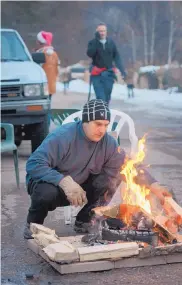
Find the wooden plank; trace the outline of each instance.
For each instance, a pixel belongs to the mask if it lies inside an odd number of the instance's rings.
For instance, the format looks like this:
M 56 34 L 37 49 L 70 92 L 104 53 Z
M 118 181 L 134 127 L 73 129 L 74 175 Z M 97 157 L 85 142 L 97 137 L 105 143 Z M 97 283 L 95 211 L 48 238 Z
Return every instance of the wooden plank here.
M 80 260 L 81 262 L 86 261 L 100 260 L 107 259 L 112 259 L 126 257 L 136 255 L 140 254 L 139 253 L 139 248 L 137 243 L 133 242 L 129 242 L 125 243 L 121 243 L 105 245 L 101 245 L 86 247 L 82 247 L 78 248 L 78 251 L 80 256 Z
M 177 204 L 172 197 L 167 197 L 166 196 L 165 201 L 171 205 L 171 206 L 179 216 L 181 216 L 182 219 L 182 207 L 179 207 L 181 206 Z

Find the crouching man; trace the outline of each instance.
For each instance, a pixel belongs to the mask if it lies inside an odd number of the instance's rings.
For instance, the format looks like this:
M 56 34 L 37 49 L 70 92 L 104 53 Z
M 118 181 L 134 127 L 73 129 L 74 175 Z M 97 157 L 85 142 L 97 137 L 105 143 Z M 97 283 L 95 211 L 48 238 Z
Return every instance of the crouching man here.
M 34 223 L 43 224 L 48 212 L 60 207 L 71 205 L 80 206 L 84 206 L 76 217 L 75 230 L 83 233 L 87 232 L 90 220 L 90 213 L 92 209 L 102 204 L 107 193 L 107 198 L 112 196 L 121 181 L 120 171 L 125 159 L 125 155 L 124 151 L 118 152 L 118 146 L 116 140 L 107 133 L 107 128 L 109 124 L 111 115 L 107 104 L 101 100 L 97 99 L 88 102 L 83 109 L 82 121 L 70 123 L 62 126 L 58 128 L 47 136 L 47 137 L 32 155 L 28 159 L 26 168 L 27 174 L 27 185 L 28 193 L 31 198 L 31 205 L 28 213 L 26 226 L 24 232 L 24 238 L 28 239 L 31 238 L 30 223 Z M 162 201 L 166 194 L 165 189 L 161 188 L 155 180 L 146 171 L 144 180 Z

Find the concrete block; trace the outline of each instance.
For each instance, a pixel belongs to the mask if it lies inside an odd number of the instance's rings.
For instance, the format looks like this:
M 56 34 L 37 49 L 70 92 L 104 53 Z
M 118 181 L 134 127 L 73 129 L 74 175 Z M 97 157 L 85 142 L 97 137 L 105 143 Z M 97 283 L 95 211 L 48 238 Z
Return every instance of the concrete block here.
M 166 256 L 167 262 L 167 263 L 171 264 L 169 263 L 182 263 L 182 253 L 174 253 L 176 254 Z
M 61 272 L 62 274 L 75 273 L 79 272 L 79 273 L 83 272 L 87 272 L 102 271 L 114 269 L 114 262 L 108 261 L 97 261 L 93 262 L 86 262 L 74 263 L 67 265 L 61 265 Z
M 33 240 L 35 239 L 29 239 L 27 242 L 28 248 L 34 252 L 35 254 L 39 254 L 39 247 L 35 241 Z
M 154 257 L 147 258 L 143 259 L 140 259 L 136 257 L 130 258 L 124 258 L 120 260 L 114 262 L 114 268 L 138 267 L 146 266 L 161 265 L 166 264 L 166 256 L 156 256 Z

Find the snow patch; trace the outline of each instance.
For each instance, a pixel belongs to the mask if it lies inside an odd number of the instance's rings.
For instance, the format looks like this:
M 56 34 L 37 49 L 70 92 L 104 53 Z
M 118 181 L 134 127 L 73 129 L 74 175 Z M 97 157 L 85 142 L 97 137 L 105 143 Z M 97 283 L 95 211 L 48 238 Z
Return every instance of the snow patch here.
M 131 103 L 132 105 L 136 105 L 140 108 L 147 105 L 147 107 L 151 109 L 154 108 L 158 108 L 165 107 L 171 109 L 167 111 L 173 111 L 174 113 L 174 109 L 182 109 L 182 93 L 170 93 L 169 90 L 162 90 L 156 89 L 158 90 L 138 89 L 134 89 L 134 93 L 135 97 L 130 99 L 128 99 L 127 94 L 127 86 L 116 83 L 115 83 L 113 87 L 113 89 L 111 97 L 113 99 L 119 100 L 123 100 L 130 104 Z M 76 80 L 72 80 L 70 83 L 69 90 L 76 93 L 81 93 L 88 94 L 89 90 L 89 84 L 83 81 L 83 80 L 78 79 Z M 65 86 L 61 83 L 57 83 L 57 91 L 63 91 L 64 87 Z M 91 92 L 91 94 L 94 95 L 94 90 L 92 85 Z

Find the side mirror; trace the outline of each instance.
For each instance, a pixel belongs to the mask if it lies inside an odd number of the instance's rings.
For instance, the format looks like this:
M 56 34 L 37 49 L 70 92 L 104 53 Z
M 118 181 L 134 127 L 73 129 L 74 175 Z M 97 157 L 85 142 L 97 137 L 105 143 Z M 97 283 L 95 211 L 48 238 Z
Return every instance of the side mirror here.
M 32 53 L 32 57 L 33 61 L 37 63 L 38 64 L 42 64 L 46 62 L 45 54 L 43 53 L 38 52 L 36 53 Z

